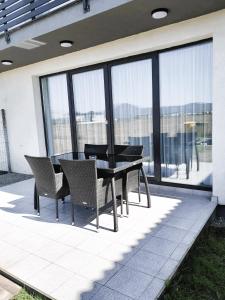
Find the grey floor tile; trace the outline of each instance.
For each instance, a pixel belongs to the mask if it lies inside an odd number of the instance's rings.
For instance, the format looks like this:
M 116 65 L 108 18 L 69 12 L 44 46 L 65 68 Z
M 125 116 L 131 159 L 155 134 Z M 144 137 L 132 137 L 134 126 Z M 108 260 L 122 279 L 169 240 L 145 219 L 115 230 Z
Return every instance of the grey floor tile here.
M 1 247 L 0 263 L 0 267 L 6 269 L 6 270 L 10 267 L 14 265 L 16 263 L 22 260 L 30 254 L 24 250 L 17 248 L 14 246 L 8 245 L 4 245 L 4 247 Z M 3 244 L 2 242 L 1 245 Z
M 169 259 L 168 260 L 163 266 L 157 274 L 156 277 L 161 279 L 163 280 L 167 280 L 171 278 L 171 277 L 175 272 L 179 264 L 179 262 L 175 260 Z
M 194 242 L 198 235 L 196 232 L 188 231 L 186 235 L 184 237 L 181 242 L 188 245 L 189 246 L 191 246 Z
M 56 242 L 52 240 L 49 240 L 49 242 L 41 248 L 33 252 L 38 256 L 51 262 L 54 262 L 58 260 L 58 258 L 62 256 L 66 253 L 70 251 L 71 251 L 72 248 L 66 245 L 64 245 L 61 243 Z
M 86 265 L 88 261 L 91 261 L 94 257 L 90 254 L 86 252 L 76 249 L 72 249 L 72 250 L 63 255 L 58 259 L 57 258 L 56 264 L 74 273 L 78 274 L 80 269 Z
M 101 251 L 99 254 L 100 257 L 122 264 L 126 264 L 129 259 L 138 251 L 138 249 L 137 247 L 133 247 L 126 245 L 117 243 L 113 243 L 115 244 L 110 245 Z
M 106 285 L 107 286 L 121 293 L 136 299 L 140 296 L 150 283 L 152 281 L 153 277 L 138 271 L 136 271 L 128 267 L 124 267 L 108 281 Z
M 174 242 L 164 239 L 156 237 L 151 237 L 148 242 L 144 245 L 142 249 L 160 255 L 167 257 L 169 257 L 178 245 L 178 243 Z
M 139 299 L 140 300 L 154 300 L 158 298 L 158 297 L 161 293 L 165 285 L 165 282 L 163 280 L 156 278 L 154 278 L 150 284 L 146 289 Z
M 186 244 L 182 243 L 180 244 L 179 244 L 173 253 L 172 252 L 171 258 L 177 261 L 178 261 L 182 262 L 181 261 L 185 256 L 189 249 L 189 246 Z
M 82 251 L 83 250 L 91 253 L 92 254 L 97 254 L 101 252 L 101 251 L 107 247 L 112 244 L 112 242 L 106 239 L 100 238 L 102 237 L 98 237 L 98 235 L 94 236 L 91 236 L 85 239 L 85 241 L 81 242 L 76 248 Z
M 50 262 L 39 257 L 31 254 L 32 255 L 29 255 L 24 259 L 16 263 L 8 269 L 10 273 L 20 279 L 25 280 L 29 279 L 30 277 L 34 275 L 41 270 L 50 265 Z
M 180 229 L 189 230 L 193 224 L 195 222 L 191 219 L 175 217 L 175 216 L 173 217 L 169 217 L 166 221 L 165 223 L 170 226 L 172 226 Z
M 157 255 L 153 253 L 147 252 L 149 251 L 140 250 L 128 261 L 127 266 L 147 274 L 154 276 L 158 273 L 161 268 L 165 263 L 167 259 L 167 258 Z
M 99 289 L 103 286 L 99 284 L 86 279 L 81 277 L 77 275 L 75 275 L 67 281 L 58 288 L 51 294 L 55 299 L 60 300 L 88 300 L 92 298 L 99 290 Z
M 50 295 L 53 291 L 60 287 L 63 283 L 67 282 L 73 275 L 74 274 L 70 272 L 61 267 L 52 264 L 40 271 L 38 273 L 27 280 L 28 284 L 35 288 L 36 289 L 42 291 L 46 292 L 45 293 Z
M 162 226 L 162 228 L 157 232 L 155 236 L 162 238 L 179 243 L 184 237 L 187 232 L 185 230 L 169 226 Z
M 84 265 L 83 267 L 79 269 L 78 273 L 82 276 L 90 280 L 97 282 L 101 284 L 105 284 L 113 275 L 119 271 L 122 266 L 122 265 L 93 255 L 92 259 L 88 260 Z
M 130 300 L 133 299 L 120 293 L 116 291 L 111 289 L 104 286 L 96 293 L 96 295 L 92 298 L 90 299 L 95 300 Z

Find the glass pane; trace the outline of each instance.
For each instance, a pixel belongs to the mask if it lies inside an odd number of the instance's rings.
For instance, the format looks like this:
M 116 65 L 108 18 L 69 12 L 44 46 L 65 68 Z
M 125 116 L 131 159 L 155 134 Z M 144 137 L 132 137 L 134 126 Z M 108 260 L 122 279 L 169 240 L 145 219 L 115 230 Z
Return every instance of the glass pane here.
M 73 86 L 75 107 L 77 127 L 77 135 L 78 151 L 83 152 L 85 143 L 94 144 L 107 144 L 106 123 L 105 102 L 104 79 L 103 69 L 96 70 L 73 75 Z
M 140 144 L 144 146 L 144 154 L 146 158 L 146 162 L 144 163 L 146 174 L 150 175 L 154 175 L 153 150 L 153 137 L 152 114 L 152 64 L 151 59 L 143 60 L 111 67 L 112 68 L 112 91 L 113 97 L 114 119 L 115 143 L 118 144 L 131 144 L 135 145 Z
M 66 75 L 64 74 L 62 75 L 57 75 L 42 79 L 42 89 L 44 106 L 44 110 L 46 126 L 48 142 L 48 147 L 49 155 L 54 155 L 72 151 L 71 136 L 70 120 L 69 113 L 68 94 L 67 89 L 67 82 Z
M 160 54 L 160 92 L 161 114 L 161 160 L 162 180 L 186 184 L 208 186 L 212 186 L 212 42 L 201 44 L 169 51 Z

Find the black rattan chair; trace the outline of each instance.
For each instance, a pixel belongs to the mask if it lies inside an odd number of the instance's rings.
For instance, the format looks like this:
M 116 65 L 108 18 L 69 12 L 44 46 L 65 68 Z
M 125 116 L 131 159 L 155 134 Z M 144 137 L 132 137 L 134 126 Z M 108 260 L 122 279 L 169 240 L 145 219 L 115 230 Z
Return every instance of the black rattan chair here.
M 40 201 L 39 196 L 41 196 L 54 199 L 56 204 L 56 220 L 59 221 L 58 204 L 58 200 L 61 199 L 64 201 L 64 197 L 68 196 L 70 193 L 68 184 L 66 178 L 62 172 L 56 173 L 51 162 L 49 158 L 45 157 L 34 157 L 25 155 L 25 157 L 30 166 L 34 176 L 35 180 L 35 195 L 37 204 L 38 216 L 40 213 Z
M 62 168 L 67 178 L 69 185 L 71 197 L 72 211 L 72 225 L 74 225 L 74 215 L 75 205 L 82 205 L 86 207 L 96 209 L 96 224 L 97 230 L 99 227 L 99 215 L 100 209 L 103 209 L 109 206 L 110 202 L 112 205 L 112 197 L 108 195 L 108 185 L 110 184 L 108 179 L 101 178 L 97 179 L 97 175 L 96 160 L 87 160 L 80 161 L 76 160 L 59 160 Z M 122 191 L 119 191 L 116 187 L 116 194 L 122 193 Z
M 138 188 L 139 203 L 140 201 L 141 203 L 140 183 L 140 174 L 141 166 L 136 166 L 131 169 L 131 170 L 127 172 L 126 181 L 126 191 L 127 193 L 134 190 Z M 118 156 L 125 156 L 129 157 L 130 156 L 134 156 L 138 157 L 143 155 L 143 145 L 114 145 L 114 154 Z M 127 209 L 128 210 L 128 199 L 127 200 Z M 127 210 L 127 212 L 127 214 L 130 213 Z

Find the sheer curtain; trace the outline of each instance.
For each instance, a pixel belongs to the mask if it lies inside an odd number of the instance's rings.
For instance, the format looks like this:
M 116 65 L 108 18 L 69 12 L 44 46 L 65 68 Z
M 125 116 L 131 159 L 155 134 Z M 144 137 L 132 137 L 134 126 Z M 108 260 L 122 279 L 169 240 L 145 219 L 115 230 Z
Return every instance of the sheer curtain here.
M 204 43 L 164 52 L 159 55 L 160 69 L 160 94 L 161 116 L 161 162 L 162 174 L 163 180 L 196 185 L 211 185 L 212 181 L 212 42 Z
M 68 98 L 66 74 L 61 74 L 63 75 L 59 75 L 43 78 L 42 81 L 42 88 L 44 107 L 45 120 L 46 124 L 48 143 L 48 149 L 49 155 L 61 154 L 72 151 L 71 134 Z
M 105 101 L 104 78 L 104 74 L 102 69 L 91 71 L 75 74 L 73 76 L 73 85 L 75 108 L 76 117 L 77 135 L 78 151 L 83 152 L 85 143 L 96 144 L 107 144 L 106 124 Z
M 144 154 L 146 158 L 145 168 L 148 175 L 153 175 L 154 164 L 153 161 L 153 138 L 152 115 L 152 63 L 151 59 L 142 60 L 118 65 L 112 67 L 112 90 L 114 114 L 114 121 L 115 143 L 118 144 L 139 144 L 144 146 Z

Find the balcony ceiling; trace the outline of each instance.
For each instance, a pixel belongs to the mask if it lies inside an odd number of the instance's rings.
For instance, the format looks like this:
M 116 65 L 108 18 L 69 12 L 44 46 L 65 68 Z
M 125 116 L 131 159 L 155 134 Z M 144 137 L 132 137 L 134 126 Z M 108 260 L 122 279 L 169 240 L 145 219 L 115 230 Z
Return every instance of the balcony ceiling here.
M 65 54 L 97 45 L 142 32 L 202 15 L 225 8 L 225 0 L 191 0 L 187 1 L 175 0 L 159 0 L 155 1 L 143 0 L 124 1 L 124 5 L 120 0 L 120 5 L 104 11 L 94 14 L 92 10 L 96 8 L 93 5 L 95 0 L 91 0 L 91 12 L 84 14 L 85 17 L 79 21 L 75 20 L 69 25 L 46 33 L 47 27 L 44 34 L 40 34 L 40 29 L 38 35 L 33 34 L 32 38 L 47 44 L 32 50 L 28 50 L 19 48 L 9 45 L 0 48 L 0 60 L 7 59 L 13 60 L 14 64 L 11 66 L 6 66 L 0 65 L 0 72 L 23 66 Z M 159 20 L 155 20 L 151 18 L 151 10 L 161 7 L 168 8 L 170 11 L 167 18 Z M 12 37 L 17 34 L 21 34 L 22 30 L 29 29 L 30 25 L 30 32 L 33 25 L 37 26 L 43 20 L 36 20 L 33 24 L 29 24 L 11 34 Z M 60 40 L 74 40 L 74 45 L 70 48 L 62 48 L 58 45 Z M 42 19 L 54 18 L 54 14 Z

